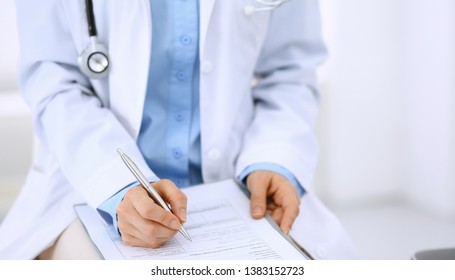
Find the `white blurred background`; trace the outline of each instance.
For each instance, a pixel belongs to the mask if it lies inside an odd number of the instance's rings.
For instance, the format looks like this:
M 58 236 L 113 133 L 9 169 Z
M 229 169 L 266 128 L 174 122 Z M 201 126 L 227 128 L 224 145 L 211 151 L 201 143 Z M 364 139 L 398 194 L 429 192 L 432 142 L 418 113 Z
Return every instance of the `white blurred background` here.
M 455 246 L 455 116 L 455 0 L 320 0 L 324 34 L 330 56 L 319 72 L 322 100 L 318 130 L 321 149 L 320 163 L 314 183 L 314 190 L 342 221 L 358 249 L 361 259 L 409 259 L 417 250 Z M 16 84 L 18 48 L 13 0 L 0 0 L 0 140 L 0 220 L 6 213 L 24 180 L 33 152 L 33 136 L 30 114 L 17 92 Z

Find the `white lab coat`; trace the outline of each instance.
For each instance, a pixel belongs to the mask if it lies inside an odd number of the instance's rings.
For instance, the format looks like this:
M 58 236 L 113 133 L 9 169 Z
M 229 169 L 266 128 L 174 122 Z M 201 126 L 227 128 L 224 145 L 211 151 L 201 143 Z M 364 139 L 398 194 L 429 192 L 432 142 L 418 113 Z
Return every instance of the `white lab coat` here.
M 93 0 L 99 40 L 108 46 L 112 65 L 108 79 L 90 81 L 78 70 L 77 57 L 89 43 L 84 1 L 69 1 L 47 0 L 37 1 L 17 0 L 17 7 L 21 55 L 20 90 L 32 111 L 35 131 L 42 144 L 20 194 L 0 228 L 0 258 L 14 259 L 33 258 L 54 242 L 57 237 L 76 217 L 71 205 L 85 201 L 95 208 L 131 181 L 131 175 L 115 151 L 119 147 L 132 157 L 147 176 L 153 175 L 141 155 L 136 143 L 140 127 L 147 82 L 152 35 L 149 0 L 114 1 L 110 0 Z M 295 0 L 284 4 L 273 12 L 260 12 L 247 16 L 242 12 L 246 4 L 258 5 L 252 0 L 200 0 L 200 102 L 202 170 L 204 182 L 210 182 L 234 177 L 249 165 L 259 162 L 272 162 L 283 166 L 292 172 L 303 186 L 309 189 L 317 158 L 317 144 L 314 130 L 318 99 L 315 83 L 315 67 L 326 55 L 321 39 L 317 0 Z M 318 258 L 354 258 L 352 246 L 339 222 L 310 192 L 303 197 L 301 213 L 292 232 L 294 237 Z M 256 80 L 255 88 L 251 88 L 252 80 Z

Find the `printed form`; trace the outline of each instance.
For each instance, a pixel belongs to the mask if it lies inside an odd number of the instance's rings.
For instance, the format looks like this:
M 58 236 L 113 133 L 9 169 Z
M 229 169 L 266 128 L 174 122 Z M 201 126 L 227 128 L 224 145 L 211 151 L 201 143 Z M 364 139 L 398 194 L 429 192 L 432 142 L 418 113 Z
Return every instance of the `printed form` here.
M 93 209 L 86 205 L 76 205 L 75 210 L 93 242 L 104 259 L 134 259 L 138 260 L 151 259 L 222 259 L 226 260 L 233 259 L 306 259 L 299 250 L 294 247 L 286 237 L 276 230 L 273 223 L 266 219 L 254 220 L 250 215 L 249 200 L 233 180 L 219 182 L 181 189 L 188 197 L 187 221 L 184 226 L 192 238 L 192 242 L 187 240 L 179 233 L 172 239 L 156 249 L 130 246 L 123 242 L 112 226 L 104 224 Z

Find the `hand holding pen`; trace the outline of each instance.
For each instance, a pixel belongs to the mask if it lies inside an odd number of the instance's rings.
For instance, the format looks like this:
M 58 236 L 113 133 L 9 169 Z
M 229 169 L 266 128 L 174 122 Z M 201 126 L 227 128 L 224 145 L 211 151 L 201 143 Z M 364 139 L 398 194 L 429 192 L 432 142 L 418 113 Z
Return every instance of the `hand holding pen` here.
M 130 245 L 137 246 L 155 248 L 159 247 L 165 242 L 171 239 L 178 231 L 188 239 L 192 240 L 182 225 L 186 220 L 186 215 L 187 199 L 184 193 L 179 190 L 171 180 L 163 180 L 150 184 L 145 178 L 134 163 L 120 150 L 118 151 L 127 166 L 141 184 L 128 190 L 123 200 L 119 205 L 117 209 L 118 221 L 118 227 L 124 241 Z M 167 206 L 167 202 L 171 205 L 172 211 Z

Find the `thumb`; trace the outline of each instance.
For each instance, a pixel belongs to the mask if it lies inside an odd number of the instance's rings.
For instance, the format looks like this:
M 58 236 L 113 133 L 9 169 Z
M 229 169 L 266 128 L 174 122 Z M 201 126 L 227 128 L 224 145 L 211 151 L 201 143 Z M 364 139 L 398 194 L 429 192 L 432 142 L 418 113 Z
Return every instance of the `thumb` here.
M 270 181 L 267 175 L 260 172 L 254 172 L 249 175 L 247 179 L 247 187 L 251 194 L 250 199 L 251 214 L 253 218 L 258 219 L 264 217 L 266 209 L 266 205 L 267 191 Z

